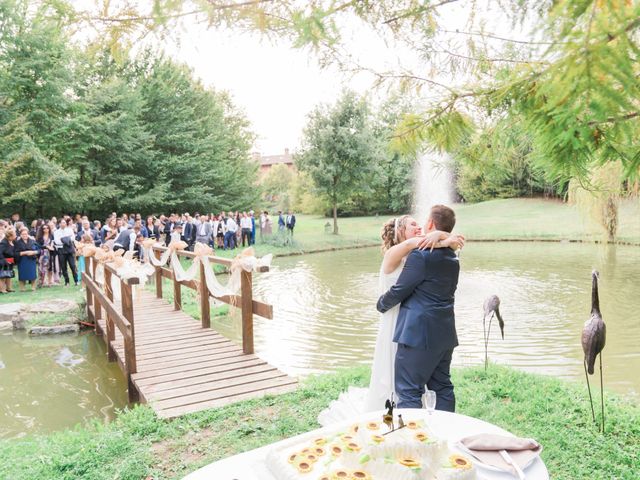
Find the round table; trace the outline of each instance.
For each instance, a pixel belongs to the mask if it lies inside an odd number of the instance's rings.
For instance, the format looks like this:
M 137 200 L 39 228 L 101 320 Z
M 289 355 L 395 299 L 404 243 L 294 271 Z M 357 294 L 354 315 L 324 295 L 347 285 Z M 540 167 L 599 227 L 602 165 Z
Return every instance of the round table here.
M 365 413 L 344 423 L 322 428 L 212 463 L 186 476 L 183 480 L 278 480 L 270 472 L 266 464 L 266 458 L 270 450 L 293 443 L 303 442 L 309 439 L 319 437 L 342 426 L 346 428 L 353 424 L 367 421 L 373 418 L 380 419 L 383 411 Z M 468 416 L 446 412 L 436 411 L 430 414 L 425 410 L 419 409 L 396 409 L 397 413 L 402 414 L 405 419 L 423 419 L 427 422 L 428 426 L 437 436 L 448 439 L 449 449 L 456 450 L 455 444 L 458 440 L 467 436 L 483 433 L 510 435 L 510 433 L 494 425 Z M 527 480 L 549 480 L 548 472 L 543 461 L 538 456 L 524 471 Z M 513 474 L 488 470 L 478 465 L 478 480 L 512 480 L 517 477 Z

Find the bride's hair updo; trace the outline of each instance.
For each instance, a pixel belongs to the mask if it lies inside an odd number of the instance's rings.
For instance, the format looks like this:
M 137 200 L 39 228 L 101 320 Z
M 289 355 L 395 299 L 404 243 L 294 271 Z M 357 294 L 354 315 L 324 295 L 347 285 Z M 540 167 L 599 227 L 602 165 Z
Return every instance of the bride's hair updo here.
M 384 223 L 381 231 L 382 247 L 383 252 L 385 252 L 392 247 L 400 243 L 406 239 L 405 234 L 406 226 L 407 222 L 410 217 L 409 215 L 404 215 L 399 217 L 393 218 Z

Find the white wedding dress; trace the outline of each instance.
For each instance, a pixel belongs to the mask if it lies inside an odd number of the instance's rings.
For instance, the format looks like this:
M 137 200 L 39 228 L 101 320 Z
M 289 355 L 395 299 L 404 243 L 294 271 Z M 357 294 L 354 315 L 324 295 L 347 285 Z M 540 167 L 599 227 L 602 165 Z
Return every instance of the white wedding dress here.
M 319 414 L 318 421 L 323 427 L 352 418 L 356 415 L 366 412 L 384 409 L 385 403 L 394 391 L 394 365 L 397 346 L 392 340 L 400 306 L 396 306 L 380 316 L 380 323 L 375 348 L 369 388 L 350 387 L 346 392 L 341 393 L 338 399 L 331 402 L 329 406 Z M 391 274 L 384 274 L 381 267 L 379 281 L 379 294 L 381 295 L 390 289 L 396 282 L 404 265 L 403 261 Z

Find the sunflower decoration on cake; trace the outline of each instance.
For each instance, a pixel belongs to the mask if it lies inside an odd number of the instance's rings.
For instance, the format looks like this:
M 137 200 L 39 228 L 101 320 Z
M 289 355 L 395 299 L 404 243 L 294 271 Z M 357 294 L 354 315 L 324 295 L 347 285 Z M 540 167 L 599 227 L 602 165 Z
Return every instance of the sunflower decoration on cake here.
M 414 469 L 418 469 L 422 467 L 422 464 L 418 458 L 416 458 L 408 456 L 403 456 L 405 457 L 398 458 L 397 461 L 400 465 L 410 468 Z
M 473 468 L 471 461 L 462 455 L 456 454 L 449 456 L 448 460 L 451 467 L 453 468 L 465 470 L 469 470 Z
M 368 422 L 366 425 L 367 430 L 376 431 L 380 429 L 380 423 L 376 422 Z
M 445 480 L 474 480 L 477 478 L 474 466 L 470 459 L 460 454 L 449 455 L 441 469 L 438 473 L 438 478 Z

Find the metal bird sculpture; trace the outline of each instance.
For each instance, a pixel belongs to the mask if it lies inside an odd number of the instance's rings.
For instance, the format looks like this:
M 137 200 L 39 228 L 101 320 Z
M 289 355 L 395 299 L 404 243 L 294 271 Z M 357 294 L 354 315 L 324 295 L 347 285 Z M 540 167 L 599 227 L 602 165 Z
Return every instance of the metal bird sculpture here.
M 605 422 L 603 384 L 602 356 L 601 354 L 606 342 L 606 326 L 602 318 L 600 310 L 598 288 L 599 273 L 594 269 L 592 272 L 592 301 L 590 318 L 585 323 L 582 332 L 581 341 L 584 354 L 584 366 L 586 379 L 588 388 L 593 420 L 596 421 L 595 414 L 589 380 L 589 375 L 593 375 L 596 358 L 599 355 L 601 395 L 602 431 L 604 434 Z
M 486 299 L 483 306 L 484 311 L 483 320 L 484 346 L 485 346 L 485 370 L 487 370 L 488 364 L 488 346 L 491 323 L 495 315 L 498 320 L 502 338 L 504 341 L 504 322 L 499 310 L 500 300 L 497 295 L 492 295 Z M 488 328 L 486 326 L 486 319 L 490 316 Z

